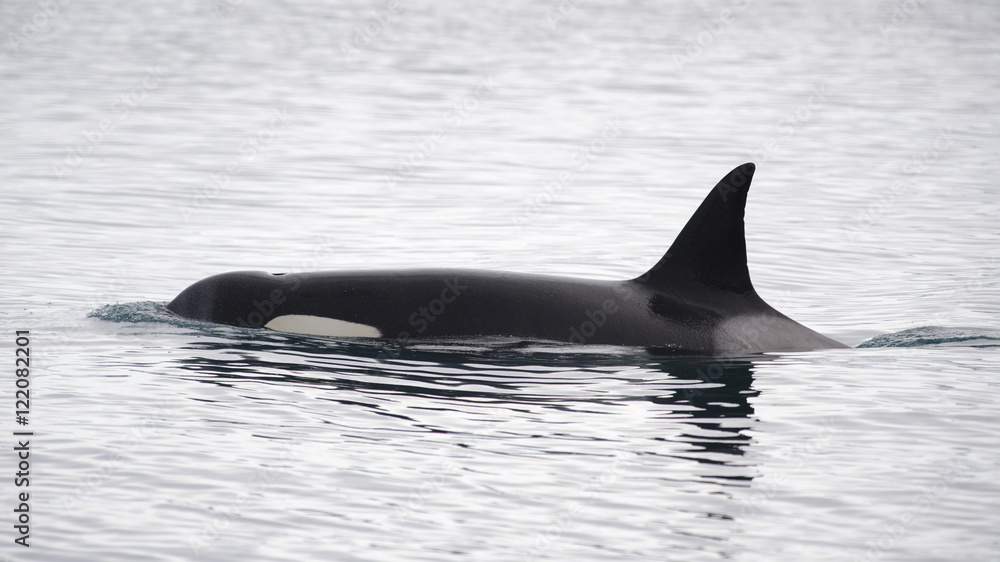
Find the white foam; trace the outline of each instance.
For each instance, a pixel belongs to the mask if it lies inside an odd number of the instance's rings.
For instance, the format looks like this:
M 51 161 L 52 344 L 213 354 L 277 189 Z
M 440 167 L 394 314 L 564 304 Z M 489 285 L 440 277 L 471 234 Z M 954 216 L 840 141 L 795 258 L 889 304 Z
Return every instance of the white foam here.
M 332 318 L 308 315 L 285 315 L 274 318 L 263 327 L 274 330 L 301 334 L 334 337 L 381 337 L 381 333 L 376 327 Z

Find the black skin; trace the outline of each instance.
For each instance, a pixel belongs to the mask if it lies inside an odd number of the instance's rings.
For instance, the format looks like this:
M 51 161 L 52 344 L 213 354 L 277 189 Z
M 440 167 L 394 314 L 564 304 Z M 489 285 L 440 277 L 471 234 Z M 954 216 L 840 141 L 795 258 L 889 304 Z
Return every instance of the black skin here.
M 287 315 L 319 316 L 376 327 L 383 338 L 398 339 L 481 337 L 498 336 L 592 344 L 651 346 L 687 352 L 711 352 L 820 349 L 844 346 L 788 319 L 765 303 L 753 289 L 746 263 L 743 213 L 754 165 L 746 164 L 733 170 L 713 189 L 660 262 L 640 278 L 622 281 L 599 281 L 564 277 L 487 271 L 438 269 L 273 274 L 255 271 L 224 273 L 195 283 L 167 305 L 168 310 L 182 317 L 229 325 L 261 328 L 274 318 Z

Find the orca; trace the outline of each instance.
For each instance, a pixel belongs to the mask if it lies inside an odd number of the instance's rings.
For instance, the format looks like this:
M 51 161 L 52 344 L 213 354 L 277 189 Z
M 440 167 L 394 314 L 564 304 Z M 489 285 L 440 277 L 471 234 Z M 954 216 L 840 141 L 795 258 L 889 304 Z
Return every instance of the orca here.
M 619 281 L 594 280 L 548 275 L 461 269 L 436 269 L 310 272 L 289 274 L 246 271 L 219 274 L 192 284 L 165 307 L 172 313 L 185 318 L 235 326 L 341 338 L 377 338 L 400 340 L 504 337 L 574 343 L 649 347 L 670 352 L 703 354 L 778 351 L 799 351 L 847 347 L 788 318 L 767 304 L 754 290 L 748 270 L 744 229 L 744 209 L 755 166 L 751 162 L 735 168 L 713 188 L 657 264 L 640 277 Z

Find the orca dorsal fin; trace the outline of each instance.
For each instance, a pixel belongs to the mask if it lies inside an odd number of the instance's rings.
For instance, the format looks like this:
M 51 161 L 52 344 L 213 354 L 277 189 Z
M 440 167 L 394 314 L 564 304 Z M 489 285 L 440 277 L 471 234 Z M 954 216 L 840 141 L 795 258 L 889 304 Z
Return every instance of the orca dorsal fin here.
M 755 167 L 754 163 L 746 163 L 734 169 L 715 186 L 689 220 L 667 252 L 655 266 L 643 275 L 632 281 L 667 287 L 693 283 L 698 285 L 741 294 L 754 292 L 747 265 L 744 219 L 744 212 L 748 192 Z

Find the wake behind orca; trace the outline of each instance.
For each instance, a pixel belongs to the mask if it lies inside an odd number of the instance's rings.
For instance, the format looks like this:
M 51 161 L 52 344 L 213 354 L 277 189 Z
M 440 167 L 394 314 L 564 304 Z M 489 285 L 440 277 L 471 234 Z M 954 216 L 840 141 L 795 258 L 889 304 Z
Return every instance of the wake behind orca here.
M 708 353 L 812 350 L 847 347 L 795 322 L 765 303 L 754 290 L 748 271 L 744 227 L 744 208 L 755 165 L 748 163 L 734 169 L 714 187 L 658 263 L 642 276 L 620 282 L 493 271 L 446 269 L 322 272 L 287 274 L 246 271 L 215 275 L 191 285 L 166 306 L 170 312 L 186 318 L 230 325 L 323 336 L 383 338 L 400 340 L 481 337 L 508 337 L 592 344 L 653 347 L 677 352 Z

